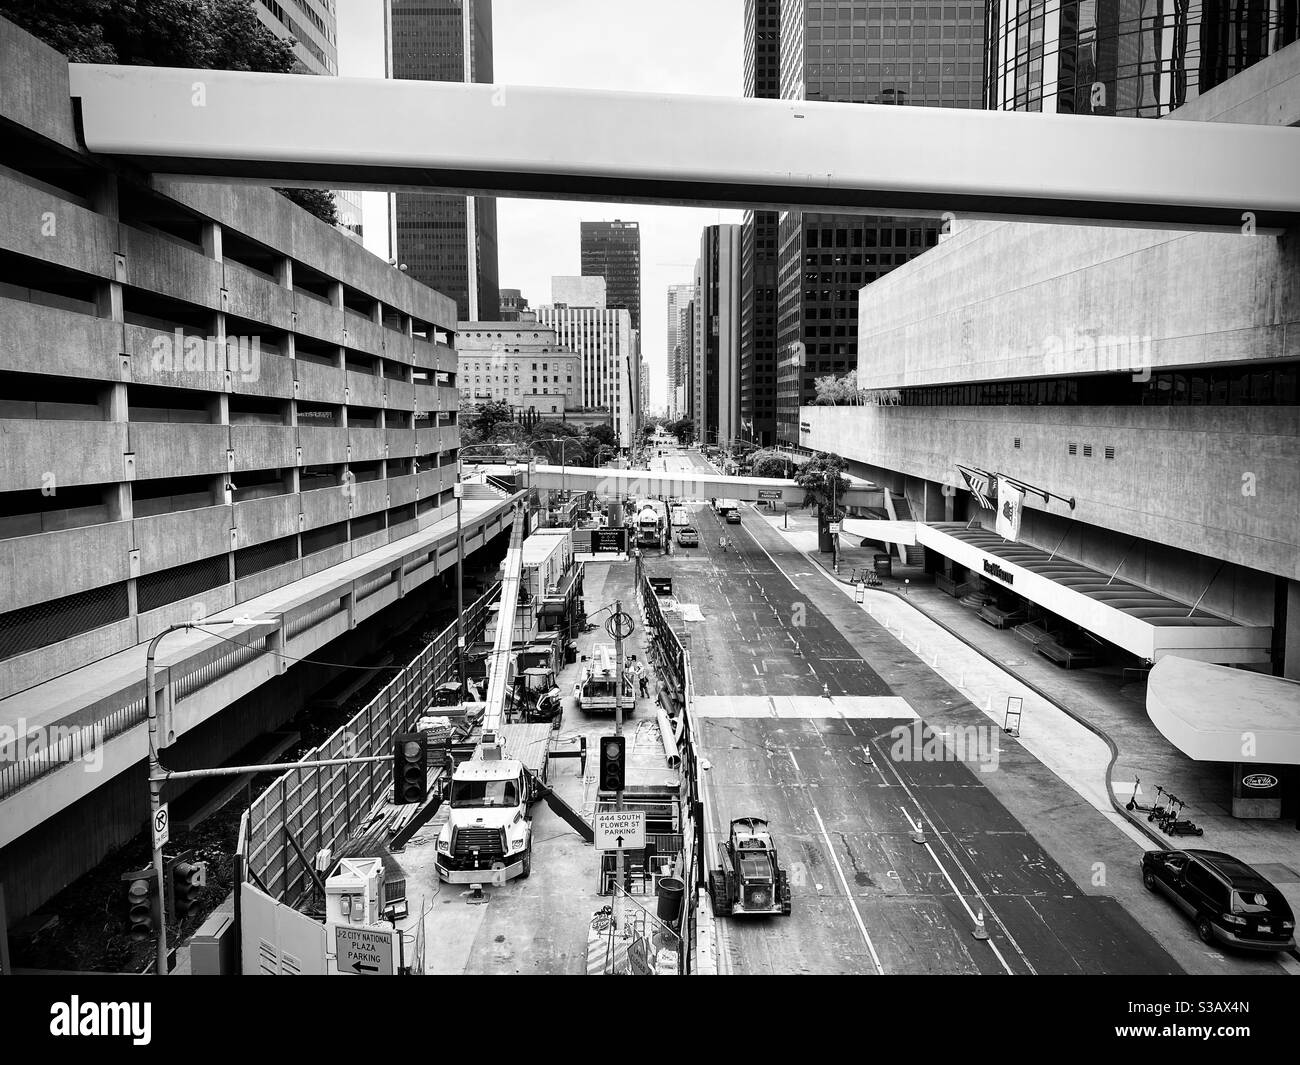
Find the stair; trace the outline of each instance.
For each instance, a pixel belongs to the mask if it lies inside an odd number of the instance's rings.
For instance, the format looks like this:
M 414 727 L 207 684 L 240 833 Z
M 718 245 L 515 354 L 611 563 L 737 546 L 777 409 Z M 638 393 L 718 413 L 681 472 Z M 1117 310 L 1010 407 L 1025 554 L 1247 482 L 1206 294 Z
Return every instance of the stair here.
M 914 521 L 910 504 L 904 495 L 890 491 L 886 495 L 888 509 L 891 513 L 893 520 L 908 522 Z M 916 545 L 896 544 L 900 562 L 904 565 L 911 566 L 919 566 L 923 564 L 924 558 L 924 551 L 921 546 Z

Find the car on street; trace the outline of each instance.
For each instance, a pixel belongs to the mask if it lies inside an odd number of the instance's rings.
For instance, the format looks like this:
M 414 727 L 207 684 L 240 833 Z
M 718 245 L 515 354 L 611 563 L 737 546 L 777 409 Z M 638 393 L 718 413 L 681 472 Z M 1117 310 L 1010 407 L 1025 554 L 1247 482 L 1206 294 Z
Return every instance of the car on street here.
M 677 541 L 680 546 L 698 547 L 700 542 L 697 529 L 688 525 L 679 528 L 677 535 Z
M 1200 938 L 1206 943 L 1259 951 L 1286 951 L 1294 947 L 1294 916 L 1283 894 L 1261 874 L 1238 859 L 1222 852 L 1199 850 L 1147 851 L 1141 862 L 1143 882 L 1148 889 L 1166 896 L 1194 922 Z

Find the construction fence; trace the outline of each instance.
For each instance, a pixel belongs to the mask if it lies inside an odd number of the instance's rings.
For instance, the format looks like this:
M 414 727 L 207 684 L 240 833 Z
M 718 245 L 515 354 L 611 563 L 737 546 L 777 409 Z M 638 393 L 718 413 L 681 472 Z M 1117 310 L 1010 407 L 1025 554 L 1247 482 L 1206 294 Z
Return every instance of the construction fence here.
M 381 761 L 288 770 L 254 800 L 241 821 L 238 854 L 243 880 L 254 883 L 273 899 L 293 907 L 313 889 L 312 869 L 316 853 L 325 847 L 334 850 L 367 820 L 390 786 L 391 764 Z M 393 736 L 412 730 L 419 715 L 431 705 L 434 689 L 443 682 L 457 679 L 456 623 L 441 631 L 375 698 L 324 743 L 301 756 L 306 761 L 385 755 L 391 751 Z M 467 608 L 464 620 L 467 645 L 481 639 L 490 606 L 500 592 L 497 583 Z

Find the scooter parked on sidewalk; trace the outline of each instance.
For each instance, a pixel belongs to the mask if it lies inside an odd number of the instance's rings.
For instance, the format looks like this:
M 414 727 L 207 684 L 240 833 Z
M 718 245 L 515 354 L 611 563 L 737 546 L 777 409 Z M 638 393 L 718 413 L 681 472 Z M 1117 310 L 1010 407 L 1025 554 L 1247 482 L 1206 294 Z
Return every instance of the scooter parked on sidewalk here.
M 1167 835 L 1174 836 L 1203 836 L 1203 830 L 1189 819 L 1182 819 L 1181 814 L 1186 803 L 1171 796 L 1171 816 L 1160 826 Z M 1176 813 L 1173 809 L 1174 803 L 1177 807 Z
M 1131 812 L 1135 811 L 1142 812 L 1149 812 L 1153 810 L 1154 806 L 1143 805 L 1137 802 L 1137 798 L 1140 788 L 1140 777 L 1135 776 L 1132 795 L 1125 805 L 1125 809 Z

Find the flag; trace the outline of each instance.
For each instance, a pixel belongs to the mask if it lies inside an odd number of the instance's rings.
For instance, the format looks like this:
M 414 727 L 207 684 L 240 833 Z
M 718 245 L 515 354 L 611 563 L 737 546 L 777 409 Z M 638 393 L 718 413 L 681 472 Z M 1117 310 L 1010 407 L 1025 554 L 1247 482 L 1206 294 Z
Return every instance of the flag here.
M 969 469 L 959 466 L 958 467 L 970 490 L 981 507 L 992 510 L 996 508 L 994 502 L 990 497 L 990 475 L 981 471 Z
M 998 505 L 995 528 L 998 534 L 1010 541 L 1018 541 L 1023 505 L 1024 491 L 1020 487 L 1004 477 L 1000 477 L 998 487 Z

